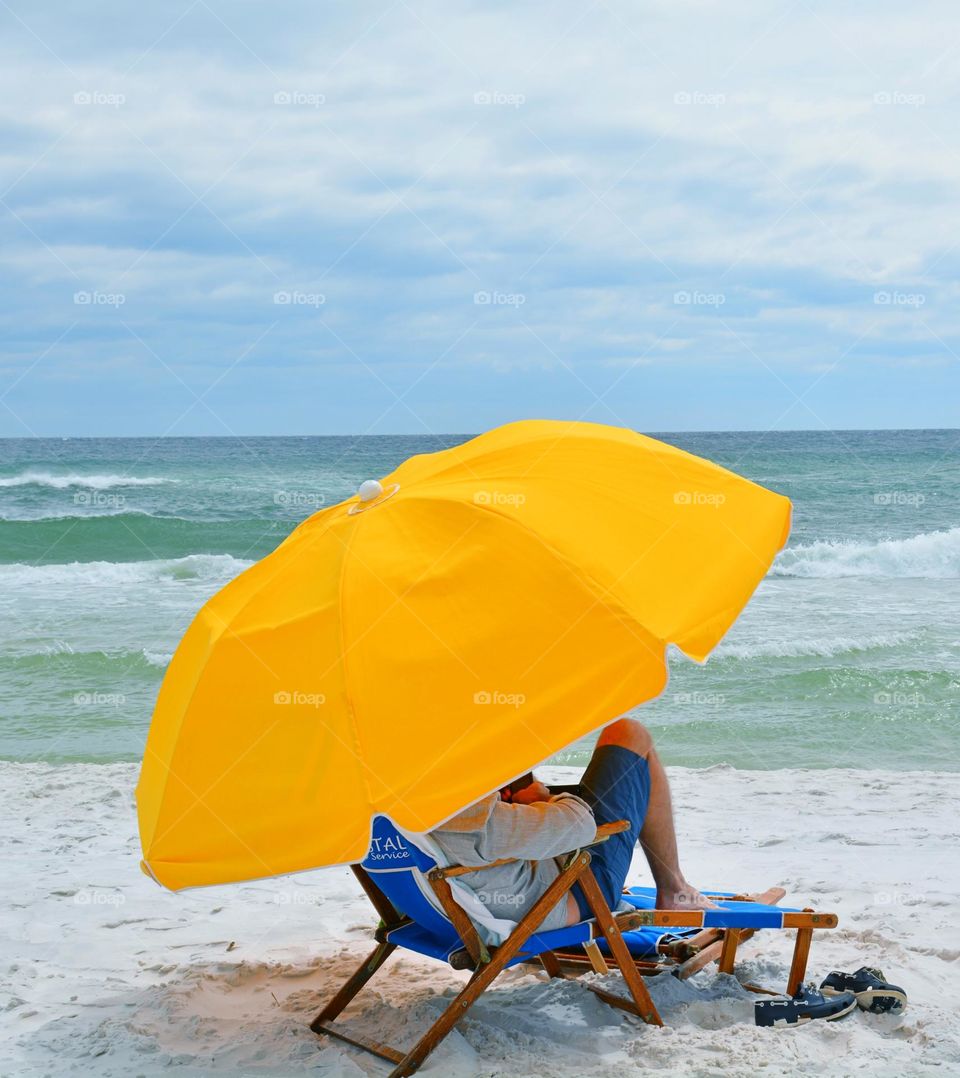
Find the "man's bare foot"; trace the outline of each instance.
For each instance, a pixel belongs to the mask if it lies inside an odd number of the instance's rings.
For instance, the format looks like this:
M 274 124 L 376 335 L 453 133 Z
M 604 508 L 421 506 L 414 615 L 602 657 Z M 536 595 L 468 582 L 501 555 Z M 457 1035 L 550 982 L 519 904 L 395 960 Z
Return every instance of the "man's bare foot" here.
M 715 903 L 700 893 L 696 888 L 684 883 L 678 887 L 663 890 L 658 889 L 656 899 L 656 909 L 661 910 L 685 911 L 718 908 Z

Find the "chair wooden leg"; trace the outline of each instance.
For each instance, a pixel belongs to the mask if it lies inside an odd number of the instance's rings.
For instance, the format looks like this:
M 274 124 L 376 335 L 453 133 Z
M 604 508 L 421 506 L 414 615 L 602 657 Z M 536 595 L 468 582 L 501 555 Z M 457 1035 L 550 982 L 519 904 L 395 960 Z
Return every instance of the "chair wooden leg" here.
M 552 951 L 544 951 L 539 956 L 540 961 L 544 969 L 551 978 L 564 978 L 564 974 L 559 960 L 556 954 Z
M 813 928 L 798 928 L 786 993 L 792 997 L 802 985 L 804 979 L 813 933 Z
M 429 1055 L 459 1021 L 465 1016 L 469 1008 L 520 951 L 525 943 L 560 899 L 586 870 L 590 860 L 590 852 L 584 851 L 578 855 L 568 867 L 547 889 L 500 947 L 492 955 L 491 961 L 478 969 L 467 984 L 437 1020 L 390 1074 L 390 1078 L 401 1078 L 415 1073 Z
M 637 1009 L 636 1013 L 647 1023 L 662 1026 L 663 1022 L 636 967 L 614 917 L 592 873 L 589 869 L 580 877 L 579 885 L 600 927 L 613 956 L 617 961 L 634 1003 Z
M 735 929 L 729 928 L 724 931 L 722 945 L 718 963 L 719 972 L 726 974 L 733 974 L 737 950 L 740 939 L 740 932 Z
M 382 893 L 371 877 L 361 865 L 352 865 L 351 870 L 369 900 L 376 910 L 382 921 L 390 928 L 401 924 L 402 919 L 387 897 Z
M 396 948 L 396 945 L 385 941 L 379 944 L 376 948 L 343 985 L 337 993 L 315 1018 L 310 1027 L 314 1032 L 321 1033 L 330 1032 L 324 1028 L 324 1023 L 331 1021 L 338 1016 L 374 975 Z
M 462 907 L 458 904 L 453 896 L 451 887 L 439 868 L 435 868 L 426 876 L 448 917 L 456 929 L 469 955 L 473 970 L 490 959 L 489 955 L 473 923 Z
M 582 945 L 593 971 L 598 974 L 605 975 L 609 973 L 609 967 L 595 939 L 591 939 Z

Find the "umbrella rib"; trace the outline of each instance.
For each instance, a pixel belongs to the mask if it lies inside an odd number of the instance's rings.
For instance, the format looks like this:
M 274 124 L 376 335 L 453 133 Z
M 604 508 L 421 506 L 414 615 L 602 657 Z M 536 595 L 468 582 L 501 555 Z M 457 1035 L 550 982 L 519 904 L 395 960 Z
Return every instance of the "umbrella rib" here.
M 337 533 L 332 532 L 344 550 L 338 595 L 340 612 L 339 623 L 341 646 L 341 653 L 337 660 L 342 663 L 345 693 L 352 721 L 351 725 L 357 747 L 356 758 L 366 771 L 375 774 L 378 781 L 384 785 L 395 802 L 409 810 L 410 806 L 397 791 L 365 762 L 353 700 L 349 687 L 347 655 L 399 604 L 416 618 L 465 668 L 473 677 L 477 676 L 470 666 L 404 599 L 426 574 L 426 569 L 398 595 L 354 549 L 353 538 L 356 533 L 355 528 L 351 533 L 350 542 L 345 542 Z M 343 600 L 344 582 L 347 572 L 348 556 L 357 561 L 393 594 L 393 601 L 374 622 L 366 627 L 359 637 L 347 645 L 344 636 L 344 607 Z M 459 535 L 443 552 L 444 557 L 479 525 L 475 521 Z M 373 802 L 369 787 L 365 782 L 368 803 Z M 331 664 L 325 673 L 332 669 L 335 664 Z M 337 736 L 327 724 L 323 724 Z
M 358 762 L 363 761 L 364 753 L 349 679 L 347 658 L 349 651 L 346 645 L 344 622 L 344 593 L 348 562 L 358 528 L 350 528 L 346 543 L 334 532 L 335 537 L 341 542 L 342 554 L 337 590 L 338 620 L 337 628 L 340 645 L 340 653 L 338 657 L 343 677 L 344 696 L 349 713 L 350 720 L 349 724 L 356 750 L 354 754 Z M 361 768 L 361 774 L 368 805 L 373 800 L 366 772 Z M 324 725 L 329 731 L 330 725 L 324 721 Z M 332 668 L 333 663 L 324 674 Z
M 170 765 L 155 752 L 147 747 L 147 752 L 156 759 L 166 771 L 184 785 L 189 791 L 194 800 L 160 835 L 154 835 L 150 845 L 162 840 L 190 812 L 199 804 L 206 808 L 231 835 L 242 845 L 267 869 L 270 876 L 280 875 L 255 850 L 251 848 L 241 836 L 206 803 L 205 797 L 226 775 L 259 741 L 273 727 L 271 726 L 225 771 L 217 779 L 202 795 L 196 793 L 181 776 L 175 773 Z M 144 862 L 149 864 L 144 850 Z
M 172 767 L 177 752 L 183 720 L 196 694 L 201 678 L 203 666 L 198 669 L 187 703 L 181 709 L 177 727 L 177 733 L 172 742 L 172 747 L 170 751 L 170 764 L 163 761 L 166 771 L 166 775 L 163 781 L 163 788 L 157 800 L 158 807 L 163 801 L 169 776 L 174 773 Z M 229 623 L 224 620 L 219 614 L 212 614 L 208 611 L 206 616 L 217 621 L 213 627 L 218 639 L 226 635 L 240 642 L 261 664 L 272 676 L 276 677 L 275 673 L 237 633 L 230 629 Z M 152 755 L 158 759 L 162 759 L 155 750 L 150 750 Z M 149 750 L 150 737 L 149 730 L 145 750 Z M 244 605 L 243 609 L 252 601 L 252 597 Z M 203 607 L 197 617 L 203 612 Z M 156 813 L 159 817 L 159 807 Z
M 597 606 L 601 605 L 611 612 L 651 655 L 662 658 L 636 630 L 637 626 L 649 637 L 657 639 L 638 622 L 619 609 L 620 603 L 616 602 L 616 608 L 608 603 L 604 595 L 597 595 L 598 590 L 612 596 L 612 588 L 640 563 L 678 525 L 675 521 L 629 565 L 616 579 L 610 587 L 603 586 L 586 573 L 574 569 L 563 555 L 525 524 L 491 506 L 483 505 L 479 508 L 510 522 L 530 536 L 572 575 L 580 578 L 588 585 L 586 589 L 594 601 L 538 658 L 521 676 L 528 673 Z
M 366 627 L 359 637 L 350 644 L 348 650 L 352 650 L 385 618 L 396 605 L 400 604 L 427 628 L 431 633 L 465 668 L 472 676 L 477 677 L 476 673 L 464 659 L 406 602 L 404 598 L 426 575 L 426 569 L 422 572 L 405 588 L 398 595 L 367 562 L 354 552 L 352 556 L 393 595 L 393 602 L 370 624 Z M 442 553 L 436 560 L 444 557 L 460 543 L 479 524 L 476 522 L 461 533 Z M 335 537 L 343 546 L 343 540 L 334 532 Z M 333 663 L 323 673 L 327 673 L 337 663 Z

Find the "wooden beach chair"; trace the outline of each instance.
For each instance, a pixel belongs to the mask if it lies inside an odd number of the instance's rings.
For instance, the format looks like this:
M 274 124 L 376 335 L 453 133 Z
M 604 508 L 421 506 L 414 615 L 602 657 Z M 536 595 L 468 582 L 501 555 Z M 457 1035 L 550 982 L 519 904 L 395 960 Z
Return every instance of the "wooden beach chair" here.
M 760 929 L 795 929 L 797 934 L 787 990 L 792 993 L 802 982 L 814 930 L 837 926 L 835 914 L 779 908 L 775 903 L 784 893 L 778 889 L 757 897 L 774 901 L 760 902 L 751 897 L 716 893 L 717 910 L 657 911 L 651 889 L 631 888 L 624 892 L 625 909 L 610 911 L 590 867 L 590 847 L 630 827 L 628 820 L 601 825 L 592 844 L 557 859 L 560 875 L 498 946 L 487 946 L 475 920 L 467 913 L 461 876 L 513 860 L 509 858 L 479 867 L 441 866 L 433 855 L 396 829 L 384 816 L 374 820 L 371 848 L 363 862 L 351 868 L 381 920 L 375 932 L 376 946 L 311 1023 L 313 1032 L 334 1037 L 395 1064 L 390 1077 L 413 1074 L 502 971 L 517 963 L 537 961 L 550 977 L 578 976 L 584 972 L 608 972 L 611 966 L 621 971 L 628 995 L 623 996 L 590 981 L 580 982 L 606 1003 L 633 1014 L 650 1024 L 663 1025 L 642 976 L 670 971 L 685 978 L 715 960 L 722 972 L 733 972 L 738 944 Z M 336 1025 L 336 1019 L 399 946 L 471 972 L 468 982 L 414 1046 L 405 1052 Z M 593 918 L 559 929 L 537 932 L 540 923 L 577 882 L 593 911 Z

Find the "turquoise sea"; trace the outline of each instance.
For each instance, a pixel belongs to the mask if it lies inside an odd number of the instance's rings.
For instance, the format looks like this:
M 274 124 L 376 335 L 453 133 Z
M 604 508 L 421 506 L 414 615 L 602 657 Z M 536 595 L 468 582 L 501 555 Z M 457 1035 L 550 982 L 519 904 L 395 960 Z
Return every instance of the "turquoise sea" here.
M 636 712 L 653 729 L 667 763 L 701 767 L 724 762 L 747 768 L 830 767 L 960 770 L 960 431 L 655 434 L 790 496 L 795 507 L 793 536 L 747 610 L 706 666 L 672 656 L 670 686 L 661 698 Z M 202 601 L 249 564 L 269 552 L 306 515 L 352 494 L 362 479 L 383 475 L 412 453 L 433 451 L 466 439 L 462 436 L 0 440 L 0 758 L 57 762 L 138 760 L 158 687 L 177 641 Z M 586 742 L 560 755 L 559 762 L 579 762 L 590 749 Z

